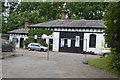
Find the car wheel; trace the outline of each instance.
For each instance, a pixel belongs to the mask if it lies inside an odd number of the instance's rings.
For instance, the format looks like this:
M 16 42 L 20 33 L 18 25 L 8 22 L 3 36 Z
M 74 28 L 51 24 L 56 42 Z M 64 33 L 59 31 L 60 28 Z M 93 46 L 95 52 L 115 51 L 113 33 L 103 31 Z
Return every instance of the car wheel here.
M 105 52 L 104 57 L 108 57 L 108 53 L 106 53 Z
M 47 50 L 44 50 L 44 52 L 47 52 Z
M 16 54 L 11 55 L 14 56 L 16 56 Z
M 29 51 L 31 51 L 31 48 L 28 48 Z
M 41 47 L 41 51 L 44 51 L 43 47 L 42 49 Z

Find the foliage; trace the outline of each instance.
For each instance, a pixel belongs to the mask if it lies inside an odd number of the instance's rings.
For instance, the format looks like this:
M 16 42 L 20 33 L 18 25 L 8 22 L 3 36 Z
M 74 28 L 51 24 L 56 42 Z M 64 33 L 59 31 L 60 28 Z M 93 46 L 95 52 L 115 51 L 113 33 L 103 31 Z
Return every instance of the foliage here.
M 32 40 L 29 38 L 30 39 L 26 39 L 23 43 L 23 44 L 25 47 L 26 49 L 28 45 L 28 44 L 34 41 Z
M 21 28 L 25 27 L 24 26 L 24 22 L 25 20 L 29 20 L 31 24 L 39 23 L 40 22 L 44 22 L 45 20 L 45 18 L 40 16 L 38 11 L 34 11 L 31 13 L 29 13 L 25 11 L 25 12 L 20 13 L 14 12 L 12 12 L 12 15 L 11 13 L 7 20 L 7 24 L 6 22 L 3 22 L 3 24 L 2 31 L 5 32 L 16 29 Z
M 112 48 L 116 48 L 117 51 L 120 52 L 120 14 L 119 16 L 120 12 L 120 2 L 116 3 L 111 3 L 108 8 L 108 10 L 105 15 L 104 18 L 105 24 L 107 27 L 107 29 L 105 31 L 105 36 L 106 40 L 108 43 Z
M 37 11 L 35 10 L 39 11 L 39 14 L 44 17 L 45 17 L 46 21 L 58 19 L 61 13 L 64 3 L 65 2 L 21 2 L 21 3 L 18 7 L 17 11 L 20 12 L 29 11 L 27 12 Z
M 0 1 L 0 33 L 2 32 L 2 28 L 1 30 L 2 26 L 2 3 Z
M 48 46 L 47 45 L 44 39 L 43 39 L 40 37 L 44 34 L 49 35 L 51 35 L 53 32 L 49 30 L 39 29 L 33 30 L 35 29 L 31 29 L 30 31 L 29 29 L 28 35 L 29 39 L 27 39 L 24 43 L 26 47 L 29 43 L 34 42 L 35 42 L 34 37 L 34 35 L 37 35 L 38 39 L 37 37 L 37 43 L 39 43 L 44 46 Z
M 44 46 L 48 46 L 48 45 L 45 41 L 45 39 L 39 38 L 37 39 L 37 43 L 39 43 Z
M 111 48 L 111 53 L 110 54 L 111 60 L 109 64 L 110 68 L 116 71 L 120 71 L 120 53 L 116 52 L 116 49 L 114 47 L 112 50 Z
M 107 8 L 108 3 L 102 2 L 67 2 L 66 5 L 66 10 L 68 10 L 68 18 L 73 19 L 71 18 L 75 19 L 73 18 L 80 19 L 84 19 L 91 20 L 89 19 L 94 20 L 102 19 L 105 11 L 106 11 L 106 6 Z
M 63 3 L 62 2 L 60 3 L 55 3 L 47 2 L 49 3 L 39 2 L 21 2 L 20 4 L 12 5 L 12 4 L 10 1 L 9 4 L 13 7 L 17 5 L 18 6 L 13 9 L 14 8 L 8 8 L 8 6 L 4 6 L 5 3 L 3 3 L 3 10 L 2 10 L 4 14 L 3 15 L 2 26 L 3 26 L 2 28 L 2 32 L 5 33 L 8 31 L 20 28 L 24 28 L 24 22 L 25 20 L 29 20 L 30 22 L 30 24 L 34 24 L 43 22 L 56 19 L 60 18 L 57 16 L 61 16 L 60 15 L 59 11 L 60 12 L 63 10 L 59 7 L 61 7 Z M 4 15 L 7 14 L 9 15 Z
M 52 31 L 50 30 L 39 29 L 33 30 L 35 29 L 30 29 L 28 33 L 28 37 L 29 36 L 39 35 L 37 36 L 40 37 L 44 34 L 49 35 L 53 34 L 52 33 Z
M 105 24 L 107 27 L 107 29 L 105 31 L 105 36 L 106 42 L 110 45 L 112 49 L 111 50 L 111 60 L 110 64 L 111 68 L 115 70 L 119 70 L 120 72 L 120 14 L 119 16 L 120 12 L 120 2 L 113 2 L 115 3 L 110 3 L 108 7 L 107 11 L 104 17 Z
M 63 10 L 67 11 L 68 15 L 68 19 L 95 19 L 93 20 L 98 19 L 102 19 L 103 17 L 103 15 L 106 9 L 105 9 L 108 4 L 109 3 L 95 2 L 76 2 L 78 3 L 74 2 L 65 2 L 67 3 L 63 2 L 19 2 L 21 3 L 15 2 L 8 2 L 6 3 L 10 5 L 3 5 L 5 4 L 3 1 L 2 6 L 3 17 L 2 24 L 3 22 L 2 32 L 5 33 L 8 31 L 15 30 L 13 29 L 23 28 L 24 22 L 26 19 L 30 21 L 30 24 L 34 24 L 48 21 L 53 20 L 60 19 L 60 15 L 62 11 Z M 9 15 L 4 15 L 7 14 Z

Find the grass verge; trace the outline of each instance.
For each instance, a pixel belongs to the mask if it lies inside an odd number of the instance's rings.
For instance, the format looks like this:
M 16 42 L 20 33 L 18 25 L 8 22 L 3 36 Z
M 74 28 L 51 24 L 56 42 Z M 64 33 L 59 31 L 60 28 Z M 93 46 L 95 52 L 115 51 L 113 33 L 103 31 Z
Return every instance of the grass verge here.
M 106 57 L 97 59 L 89 60 L 88 59 L 88 64 L 94 67 L 98 68 L 102 70 L 104 70 L 108 72 L 110 72 L 116 75 L 120 75 L 120 71 L 115 71 L 113 70 L 109 67 L 110 57 Z

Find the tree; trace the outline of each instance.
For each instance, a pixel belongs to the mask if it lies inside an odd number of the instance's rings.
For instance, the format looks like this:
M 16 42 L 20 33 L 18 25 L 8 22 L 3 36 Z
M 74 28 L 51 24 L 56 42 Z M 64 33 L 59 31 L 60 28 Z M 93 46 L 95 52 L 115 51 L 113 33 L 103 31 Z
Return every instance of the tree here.
M 105 24 L 107 27 L 105 31 L 105 36 L 106 42 L 110 45 L 112 49 L 111 50 L 111 56 L 109 57 L 111 57 L 110 61 L 111 59 L 110 66 L 112 69 L 120 71 L 120 2 L 115 2 L 117 3 L 113 2 L 115 3 L 110 3 L 107 9 L 107 13 L 106 11 L 104 18 Z
M 74 2 L 70 3 L 72 2 L 67 2 L 66 5 L 66 10 L 68 10 L 68 16 L 71 20 L 72 18 L 81 19 L 85 19 L 90 20 L 88 19 L 93 20 L 97 20 L 102 19 L 106 10 L 106 8 L 108 4 L 109 3 L 101 2 Z
M 3 16 L 3 28 L 2 26 L 3 30 L 2 28 L 3 31 L 1 32 L 6 33 L 8 31 L 20 28 L 23 28 L 24 21 L 29 18 L 30 24 L 34 24 L 47 21 L 53 20 L 60 19 L 60 15 L 62 11 L 63 10 L 67 11 L 68 15 L 68 19 L 94 19 L 94 20 L 98 19 L 102 19 L 103 17 L 103 15 L 106 9 L 105 9 L 108 3 L 97 3 L 91 2 L 93 3 L 89 2 L 85 3 L 86 2 L 76 2 L 78 3 L 74 2 L 22 2 L 20 3 L 8 2 L 10 6 L 5 6 L 4 4 L 6 3 L 3 3 L 3 13 L 7 13 L 9 15 L 7 16 Z M 6 9 L 10 9 L 8 10 L 6 12 Z
M 106 31 L 105 29 L 105 34 L 106 40 L 108 43 L 112 48 L 116 48 L 116 51 L 119 52 L 120 52 L 120 14 L 119 16 L 120 12 L 120 2 L 116 3 L 110 3 L 110 6 L 109 4 L 108 9 L 104 17 L 105 24 L 107 27 Z
M 2 8 L 1 7 L 2 5 L 0 1 L 0 33 L 2 32 L 1 25 L 2 27 Z M 2 34 L 0 34 L 0 35 L 1 35 Z
M 24 26 L 24 22 L 25 20 L 29 20 L 31 24 L 39 23 L 40 22 L 44 22 L 45 20 L 45 18 L 41 16 L 40 16 L 38 11 L 34 11 L 31 13 L 29 13 L 25 11 L 26 12 L 22 12 L 18 14 L 17 12 L 12 12 L 12 14 L 10 14 L 7 20 L 7 24 L 6 22 L 3 22 L 3 24 L 2 31 L 5 32 L 16 29 L 21 28 L 25 27 Z
M 10 17 L 10 13 L 11 15 L 13 11 L 16 10 L 17 6 L 18 6 L 18 2 L 1 2 L 2 6 L 2 15 L 1 13 L 2 17 L 2 33 L 4 33 L 10 30 L 13 30 L 14 28 L 14 26 L 11 26 L 15 23 L 9 23 L 10 18 L 11 19 L 13 20 L 14 18 L 13 19 Z M 14 13 L 13 12 L 13 14 L 14 14 Z M 13 28 L 12 29 L 12 27 L 13 27 Z M 9 20 L 8 20 L 8 19 L 9 19 Z
M 22 12 L 27 11 L 31 13 L 33 11 L 37 11 L 35 10 L 39 11 L 40 16 L 41 16 L 45 17 L 46 21 L 53 20 L 60 18 L 60 15 L 63 8 L 65 2 L 21 2 L 21 3 L 18 7 L 17 12 Z
M 8 31 L 20 28 L 21 28 L 25 27 L 23 26 L 24 24 L 24 22 L 27 18 L 30 22 L 30 24 L 34 24 L 43 22 L 56 19 L 60 18 L 57 16 L 61 16 L 60 15 L 59 11 L 60 12 L 63 10 L 59 7 L 61 7 L 63 3 L 62 2 L 60 3 L 55 3 L 47 2 L 49 3 L 37 2 L 21 2 L 21 3 L 17 5 L 19 6 L 14 9 L 10 8 L 9 7 L 10 11 L 9 16 L 3 16 L 3 20 L 2 24 L 3 22 L 2 32 L 5 33 Z M 3 13 L 5 13 L 4 11 L 6 11 L 7 10 L 3 10 L 3 11 Z M 12 5 L 13 7 L 15 6 L 13 5 Z M 5 9 L 7 8 L 2 8 Z M 3 7 L 5 7 L 4 5 Z

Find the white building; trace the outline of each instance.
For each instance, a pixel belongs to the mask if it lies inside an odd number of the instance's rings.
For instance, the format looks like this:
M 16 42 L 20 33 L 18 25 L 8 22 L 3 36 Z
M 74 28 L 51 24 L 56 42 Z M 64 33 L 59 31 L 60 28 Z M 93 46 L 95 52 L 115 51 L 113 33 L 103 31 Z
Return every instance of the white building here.
M 53 41 L 53 46 L 52 50 L 54 51 L 67 52 L 75 52 L 90 51 L 97 53 L 102 49 L 102 43 L 104 40 L 103 32 L 106 27 L 104 26 L 106 25 L 104 25 L 102 20 L 79 20 L 63 19 L 65 20 L 60 19 L 58 20 L 56 20 L 43 23 L 36 24 L 34 25 L 30 25 L 29 28 L 32 29 L 46 29 L 53 30 L 53 37 L 52 35 Z
M 27 38 L 28 40 L 28 32 L 29 30 L 27 26 L 29 25 L 29 23 L 27 19 L 25 22 L 25 28 L 19 29 L 18 29 L 11 31 L 7 32 L 9 35 L 9 40 L 11 41 L 15 41 L 16 43 L 16 47 L 19 48 L 25 48 L 24 44 L 23 43 Z
M 40 23 L 32 25 L 28 25 L 28 27 L 26 31 L 27 33 L 29 29 L 46 29 L 51 30 L 53 31 L 51 43 L 52 45 L 52 51 L 68 52 L 72 52 L 79 53 L 85 51 L 91 52 L 90 51 L 97 53 L 100 52 L 100 51 L 104 45 L 103 44 L 104 40 L 105 41 L 103 34 L 104 35 L 103 31 L 107 28 L 106 27 L 103 22 L 102 20 L 83 20 L 85 19 L 80 20 L 66 19 L 66 14 L 67 13 L 63 12 L 62 13 L 61 19 L 51 21 L 43 23 Z M 24 40 L 28 38 L 27 35 L 25 35 L 18 33 L 19 32 L 18 30 L 17 33 L 15 33 L 17 31 L 13 31 L 14 33 L 12 34 L 11 35 L 12 30 L 10 33 L 9 31 L 10 37 L 10 39 L 14 38 L 15 34 L 19 41 L 18 45 L 20 44 L 20 39 L 23 38 L 24 38 Z M 17 37 L 18 35 L 20 37 Z M 19 46 L 16 47 L 21 47 Z

